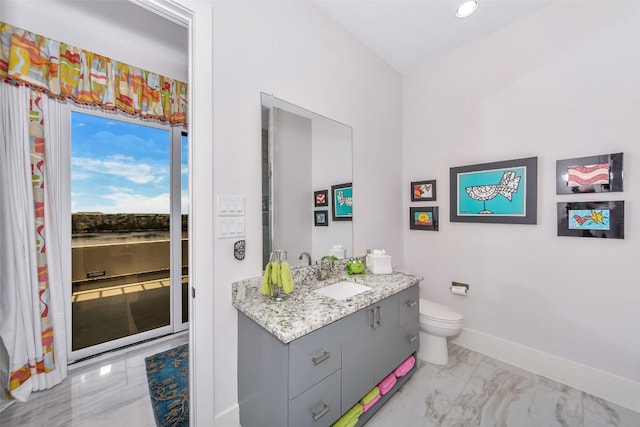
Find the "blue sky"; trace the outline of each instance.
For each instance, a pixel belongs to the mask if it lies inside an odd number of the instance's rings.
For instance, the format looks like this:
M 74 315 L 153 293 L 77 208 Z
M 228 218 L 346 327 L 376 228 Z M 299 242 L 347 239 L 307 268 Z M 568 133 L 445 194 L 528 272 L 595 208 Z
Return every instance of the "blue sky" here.
M 71 143 L 71 170 L 72 212 L 133 213 L 169 213 L 169 201 L 170 183 L 169 179 L 170 135 L 168 128 L 163 129 L 147 126 L 142 122 L 135 124 L 109 118 L 74 112 L 72 116 Z M 181 180 L 182 194 L 182 212 L 187 214 L 187 150 L 186 137 L 182 139 L 182 155 Z

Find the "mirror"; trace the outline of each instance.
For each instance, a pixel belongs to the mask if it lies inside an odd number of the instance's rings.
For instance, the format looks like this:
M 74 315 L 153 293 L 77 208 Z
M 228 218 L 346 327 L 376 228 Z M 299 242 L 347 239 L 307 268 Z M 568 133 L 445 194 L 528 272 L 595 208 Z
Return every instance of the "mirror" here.
M 307 259 L 298 260 L 301 252 L 308 252 L 313 262 L 326 255 L 336 254 L 339 259 L 343 249 L 344 257 L 353 257 L 353 239 L 351 191 L 352 177 L 352 128 L 346 125 L 267 94 L 261 93 L 262 113 L 262 185 L 263 267 L 268 263 L 271 252 L 275 250 L 286 250 L 290 265 L 306 265 Z M 331 191 L 335 187 L 335 196 Z

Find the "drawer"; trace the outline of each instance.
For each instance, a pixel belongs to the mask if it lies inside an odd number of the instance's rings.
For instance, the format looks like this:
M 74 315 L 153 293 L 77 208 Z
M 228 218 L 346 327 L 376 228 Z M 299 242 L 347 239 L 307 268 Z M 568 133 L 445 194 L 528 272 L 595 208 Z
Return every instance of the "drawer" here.
M 341 371 L 338 370 L 308 390 L 289 402 L 289 421 L 288 425 L 291 427 L 328 427 L 340 417 L 341 413 L 341 380 Z
M 419 319 L 419 289 L 418 285 L 414 285 L 404 290 L 399 293 L 399 325 L 402 326 L 407 322 L 415 319 Z
M 415 321 L 410 321 L 401 326 L 399 331 L 400 335 L 398 342 L 399 357 L 401 361 L 404 360 L 419 349 L 420 344 L 419 333 L 419 320 L 415 318 Z
M 289 345 L 289 362 L 290 366 L 289 377 L 289 399 L 294 398 L 341 367 L 341 334 L 342 330 L 340 322 L 334 322 L 326 326 L 293 341 Z

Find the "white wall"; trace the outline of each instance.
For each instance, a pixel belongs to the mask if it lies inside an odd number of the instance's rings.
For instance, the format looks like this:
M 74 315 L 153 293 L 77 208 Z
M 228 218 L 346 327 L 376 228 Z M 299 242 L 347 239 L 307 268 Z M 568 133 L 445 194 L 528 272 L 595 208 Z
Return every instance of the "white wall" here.
M 603 372 L 622 385 L 607 397 L 640 411 L 640 321 L 637 255 L 640 250 L 640 238 L 637 233 L 639 181 L 640 87 L 637 76 L 640 65 L 640 2 L 584 2 L 578 13 L 573 2 L 560 2 L 426 65 L 405 78 L 403 89 L 403 189 L 415 180 L 437 179 L 441 224 L 440 232 L 409 231 L 405 218 L 404 247 L 406 265 L 425 277 L 421 290 L 422 295 L 455 308 L 465 315 L 465 327 L 472 331 L 529 348 L 585 367 L 585 372 Z M 538 156 L 538 225 L 449 223 L 449 167 L 513 159 Z M 593 195 L 555 195 L 555 160 L 624 151 L 624 192 Z M 571 200 L 625 200 L 625 240 L 557 237 L 556 203 Z M 448 290 L 452 280 L 471 284 L 468 297 L 453 296 Z M 623 385 L 637 394 L 622 397 Z M 599 392 L 597 384 L 576 384 Z M 418 205 L 405 196 L 404 205 Z M 534 363 L 526 367 L 545 371 Z
M 219 416 L 237 405 L 237 314 L 231 303 L 231 283 L 236 280 L 261 274 L 261 159 L 260 152 L 261 130 L 260 92 L 270 93 L 281 99 L 347 124 L 353 127 L 354 169 L 354 228 L 356 253 L 364 254 L 366 248 L 384 247 L 402 263 L 402 214 L 401 173 L 398 166 L 401 162 L 401 76 L 334 24 L 310 2 L 215 2 L 214 7 L 213 83 L 214 87 L 213 194 L 245 195 L 247 215 L 246 230 L 247 253 L 244 262 L 233 259 L 232 240 L 214 240 L 213 313 L 214 317 L 215 411 Z

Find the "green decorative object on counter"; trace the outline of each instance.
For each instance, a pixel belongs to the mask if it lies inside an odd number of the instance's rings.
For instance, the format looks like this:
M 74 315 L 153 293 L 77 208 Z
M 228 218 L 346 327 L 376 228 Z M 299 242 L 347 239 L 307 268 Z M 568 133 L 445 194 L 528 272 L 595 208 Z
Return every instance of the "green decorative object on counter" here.
M 358 274 L 364 274 L 365 270 L 365 264 L 361 262 L 362 261 L 355 259 L 357 260 L 352 261 L 347 264 L 347 270 L 349 275 Z

